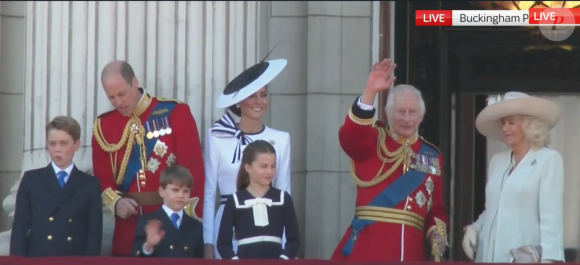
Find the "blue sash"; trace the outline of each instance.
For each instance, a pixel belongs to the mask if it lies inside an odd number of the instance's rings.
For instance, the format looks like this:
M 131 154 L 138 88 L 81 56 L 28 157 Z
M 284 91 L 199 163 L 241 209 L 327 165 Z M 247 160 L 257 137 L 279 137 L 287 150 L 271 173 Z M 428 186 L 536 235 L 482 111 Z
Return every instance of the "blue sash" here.
M 370 202 L 368 206 L 373 206 L 387 208 L 393 208 L 404 200 L 422 184 L 427 175 L 426 173 L 410 169 L 406 173 L 401 176 L 380 193 Z M 376 222 L 375 221 L 365 220 L 360 220 L 355 216 L 352 221 L 350 226 L 351 230 L 348 240 L 342 250 L 343 255 L 349 256 L 354 246 L 354 241 L 355 233 L 358 235 L 362 229 Z M 438 154 L 438 151 L 434 149 L 427 144 L 423 143 L 418 153 L 430 157 L 434 154 Z
M 140 157 L 140 149 L 137 143 L 134 143 L 131 155 L 129 159 L 123 180 L 119 187 L 120 191 L 124 192 L 128 191 L 130 185 L 136 176 L 138 172 L 142 167 Z M 156 105 L 149 116 L 147 122 L 152 125 L 154 120 L 157 120 L 156 124 L 161 124 L 159 121 L 166 117 L 169 119 L 170 114 L 177 103 L 169 101 L 158 101 Z M 147 161 L 149 160 L 158 138 L 146 139 L 148 138 L 144 137 L 144 141 L 146 157 Z

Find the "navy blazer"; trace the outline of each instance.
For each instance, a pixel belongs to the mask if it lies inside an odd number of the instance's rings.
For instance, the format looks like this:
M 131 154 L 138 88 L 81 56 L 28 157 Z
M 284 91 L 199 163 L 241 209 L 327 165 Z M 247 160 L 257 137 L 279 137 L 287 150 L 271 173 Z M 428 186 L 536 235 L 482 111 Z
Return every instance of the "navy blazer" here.
M 179 229 L 175 229 L 174 225 L 165 211 L 161 206 L 157 211 L 146 215 L 140 216 L 137 223 L 134 240 L 132 246 L 132 250 L 135 256 L 148 257 L 179 258 L 204 258 L 203 226 L 201 222 L 191 217 L 184 213 L 182 219 Z M 150 255 L 144 255 L 142 252 L 146 237 L 145 227 L 150 220 L 158 220 L 162 222 L 162 228 L 165 232 L 165 236 L 158 245 L 154 247 L 154 252 Z
M 51 163 L 47 167 L 26 171 L 21 180 L 17 193 L 10 246 L 10 255 L 34 257 L 63 256 L 99 256 L 101 251 L 102 229 L 102 202 L 99 181 L 94 177 L 81 171 L 74 166 L 65 185 L 61 188 Z

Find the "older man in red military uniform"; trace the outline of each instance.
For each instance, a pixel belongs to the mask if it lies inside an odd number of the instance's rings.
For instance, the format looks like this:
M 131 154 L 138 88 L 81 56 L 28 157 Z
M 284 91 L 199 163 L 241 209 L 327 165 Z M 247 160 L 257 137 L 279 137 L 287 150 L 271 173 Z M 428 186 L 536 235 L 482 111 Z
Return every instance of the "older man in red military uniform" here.
M 103 201 L 115 216 L 115 228 L 113 238 L 112 255 L 123 256 L 134 254 L 130 252 L 138 215 L 150 213 L 158 209 L 163 204 L 158 192 L 160 184 L 160 173 L 164 168 L 177 164 L 184 166 L 189 169 L 195 179 L 189 202 L 184 212 L 192 217 L 201 218 L 202 206 L 196 207 L 197 202 L 203 202 L 204 177 L 203 159 L 197 127 L 188 105 L 174 100 L 152 97 L 141 88 L 130 65 L 123 61 L 115 61 L 108 64 L 102 72 L 101 80 L 106 94 L 115 110 L 100 115 L 94 123 L 92 144 L 93 150 L 92 154 L 94 174 L 100 181 Z
M 441 155 L 436 147 L 428 143 L 416 134 L 424 115 L 425 107 L 420 92 L 414 87 L 407 85 L 396 86 L 390 92 L 387 102 L 386 112 L 389 122 L 389 129 L 385 130 L 380 122 L 372 120 L 375 114 L 374 99 L 380 90 L 388 90 L 396 79 L 390 76 L 396 66 L 387 59 L 374 65 L 362 96 L 357 98 L 338 133 L 341 147 L 351 160 L 351 174 L 357 186 L 356 210 L 353 220 L 332 256 L 332 260 L 351 261 L 416 261 L 427 260 L 430 256 L 436 261 L 440 260 L 446 248 L 446 231 L 447 215 L 442 198 Z M 427 240 L 432 250 L 425 251 L 425 240 Z

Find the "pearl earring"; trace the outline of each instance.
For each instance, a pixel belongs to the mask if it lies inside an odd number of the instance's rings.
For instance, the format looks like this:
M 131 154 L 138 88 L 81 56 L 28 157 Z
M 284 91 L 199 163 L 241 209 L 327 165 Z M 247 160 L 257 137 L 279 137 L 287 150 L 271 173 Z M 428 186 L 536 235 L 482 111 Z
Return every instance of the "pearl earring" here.
M 238 104 L 236 104 L 236 108 L 240 108 L 240 105 Z

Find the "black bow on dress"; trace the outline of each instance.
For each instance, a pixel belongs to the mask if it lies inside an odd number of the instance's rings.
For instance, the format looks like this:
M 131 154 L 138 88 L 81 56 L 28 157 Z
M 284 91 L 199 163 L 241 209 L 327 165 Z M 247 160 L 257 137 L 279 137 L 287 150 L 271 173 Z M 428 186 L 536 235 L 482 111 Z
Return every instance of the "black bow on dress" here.
M 234 120 L 229 113 L 226 113 L 221 119 L 215 122 L 211 130 L 211 132 L 219 136 L 223 137 L 225 136 L 234 137 L 238 139 L 237 145 L 235 149 L 234 154 L 232 161 L 232 164 L 240 160 L 242 155 L 242 146 L 247 145 L 254 141 L 243 133 L 239 128 Z

